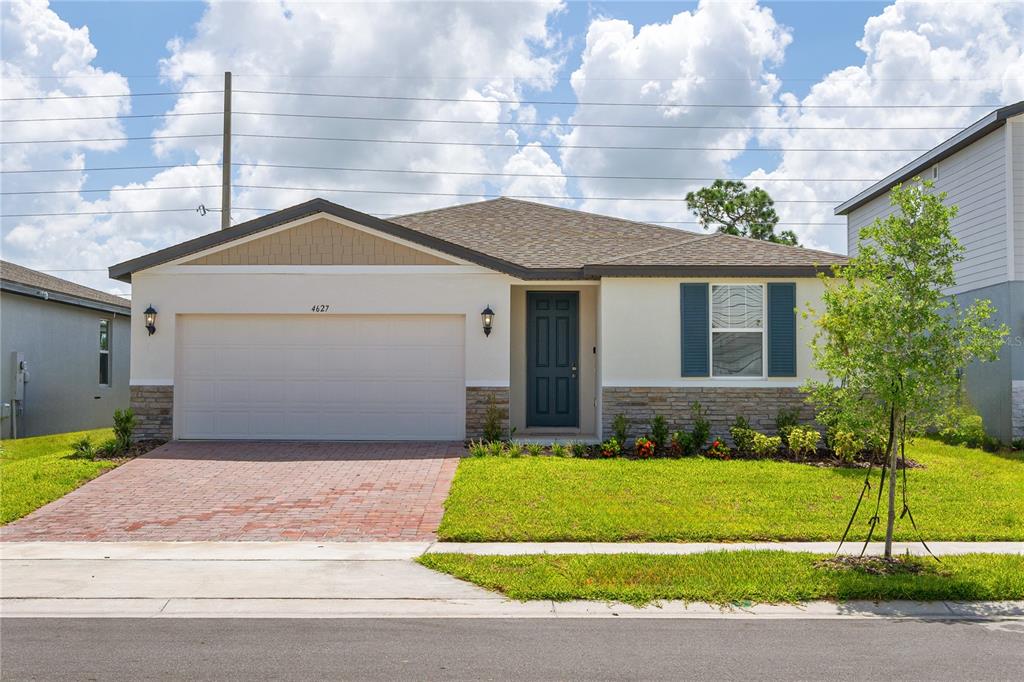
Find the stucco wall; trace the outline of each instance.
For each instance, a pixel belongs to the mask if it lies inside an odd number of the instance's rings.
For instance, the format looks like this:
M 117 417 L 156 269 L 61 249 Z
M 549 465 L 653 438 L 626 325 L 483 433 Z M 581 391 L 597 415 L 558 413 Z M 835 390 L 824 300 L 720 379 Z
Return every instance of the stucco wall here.
M 593 351 L 597 347 L 599 286 L 591 285 L 523 285 L 512 287 L 511 300 L 511 389 L 510 418 L 512 426 L 521 434 L 526 428 L 526 388 L 527 384 L 526 357 L 526 291 L 579 291 L 579 397 L 580 419 L 579 433 L 584 436 L 592 436 L 598 434 L 597 411 L 599 378 L 598 371 L 598 355 Z
M 15 376 L 12 353 L 21 351 L 29 365 L 30 379 L 26 386 L 25 409 L 19 425 L 19 437 L 50 434 L 110 426 L 114 410 L 129 407 L 130 319 L 125 316 L 5 292 L 0 295 L 0 366 L 2 402 L 8 404 L 13 396 Z M 103 319 L 113 320 L 111 340 L 111 386 L 99 386 L 99 322 Z M 0 436 L 7 438 L 11 436 L 9 410 L 4 410 Z
M 739 283 L 764 284 L 770 280 L 758 279 L 607 278 L 602 281 L 600 301 L 600 335 L 603 345 L 599 350 L 603 386 L 635 387 L 640 386 L 683 386 L 761 387 L 798 386 L 809 376 L 823 376 L 813 369 L 810 345 L 814 332 L 812 322 L 797 316 L 797 378 L 732 379 L 681 378 L 680 297 L 680 284 L 684 282 Z M 796 298 L 798 310 L 808 302 L 820 309 L 823 286 L 819 280 L 811 278 L 802 279 L 785 278 L 771 281 L 796 282 Z
M 471 267 L 446 266 L 443 273 L 430 274 L 412 266 L 400 266 L 374 274 L 370 268 L 354 268 L 346 274 L 343 267 L 332 268 L 330 273 L 307 271 L 261 273 L 248 270 L 231 272 L 231 266 L 193 266 L 189 268 L 169 266 L 133 276 L 133 311 L 138 317 L 149 304 L 158 311 L 157 333 L 149 337 L 141 325 L 133 325 L 132 385 L 166 385 L 174 383 L 174 348 L 176 316 L 180 314 L 212 313 L 231 314 L 310 314 L 313 305 L 329 305 L 326 315 L 357 314 L 448 314 L 465 315 L 466 384 L 470 386 L 509 386 L 510 278 Z M 492 335 L 485 337 L 480 324 L 480 311 L 489 304 L 496 313 Z

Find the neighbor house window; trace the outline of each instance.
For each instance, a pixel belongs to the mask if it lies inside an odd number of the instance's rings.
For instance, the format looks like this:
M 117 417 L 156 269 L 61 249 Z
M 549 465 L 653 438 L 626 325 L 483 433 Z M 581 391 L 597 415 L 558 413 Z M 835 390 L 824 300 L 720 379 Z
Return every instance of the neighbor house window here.
M 99 384 L 105 386 L 111 386 L 110 346 L 110 320 L 101 320 L 99 324 Z
M 711 325 L 711 359 L 712 377 L 762 377 L 764 372 L 764 294 L 762 285 L 716 285 L 712 286 Z

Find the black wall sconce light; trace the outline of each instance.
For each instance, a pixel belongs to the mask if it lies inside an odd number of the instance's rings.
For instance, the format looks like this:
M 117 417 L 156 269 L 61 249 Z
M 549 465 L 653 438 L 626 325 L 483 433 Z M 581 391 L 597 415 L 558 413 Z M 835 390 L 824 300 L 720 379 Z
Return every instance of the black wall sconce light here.
M 493 322 L 494 312 L 488 305 L 482 312 L 481 314 L 483 329 L 485 336 L 489 336 L 491 332 Z
M 154 334 L 156 330 L 155 322 L 156 322 L 157 311 L 150 304 L 144 312 L 145 326 L 150 336 Z

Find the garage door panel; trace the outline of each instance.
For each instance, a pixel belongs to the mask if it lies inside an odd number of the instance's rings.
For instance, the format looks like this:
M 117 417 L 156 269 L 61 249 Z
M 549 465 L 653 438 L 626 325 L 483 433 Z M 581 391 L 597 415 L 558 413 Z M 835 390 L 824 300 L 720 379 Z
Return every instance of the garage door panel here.
M 179 321 L 177 386 L 175 391 L 177 436 L 181 438 L 209 438 L 460 439 L 464 433 L 464 323 L 461 317 L 449 316 L 182 316 Z

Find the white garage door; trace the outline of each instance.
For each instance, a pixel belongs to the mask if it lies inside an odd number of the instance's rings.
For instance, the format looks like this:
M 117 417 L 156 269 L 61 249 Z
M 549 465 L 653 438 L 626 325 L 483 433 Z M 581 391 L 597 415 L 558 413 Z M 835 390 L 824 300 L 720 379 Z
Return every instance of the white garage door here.
M 457 440 L 464 437 L 465 412 L 464 353 L 464 318 L 456 316 L 238 315 L 197 315 L 178 318 L 175 419 L 179 439 L 252 439 Z

